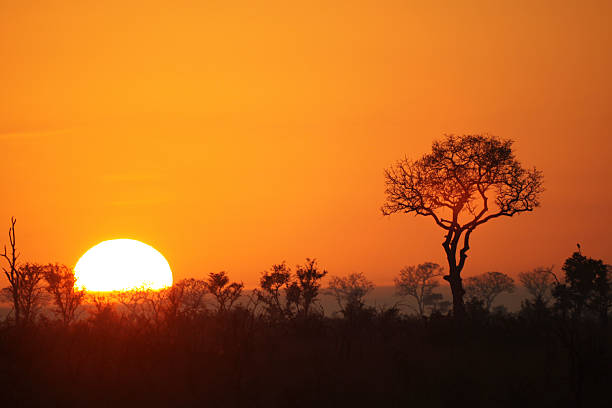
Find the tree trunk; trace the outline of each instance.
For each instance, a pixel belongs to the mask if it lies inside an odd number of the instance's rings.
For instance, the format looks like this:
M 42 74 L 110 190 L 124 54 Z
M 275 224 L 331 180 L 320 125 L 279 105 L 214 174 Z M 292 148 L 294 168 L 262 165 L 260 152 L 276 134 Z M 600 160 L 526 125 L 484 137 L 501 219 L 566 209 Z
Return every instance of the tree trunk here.
M 443 277 L 448 281 L 450 285 L 453 298 L 453 315 L 455 319 L 462 320 L 466 315 L 463 297 L 465 292 L 462 285 L 462 280 L 460 274 L 461 270 L 457 262 L 457 243 L 461 235 L 453 234 L 449 233 L 442 245 L 445 250 L 449 267 L 449 274 Z M 462 255 L 465 256 L 464 252 Z
M 459 242 L 464 230 L 457 227 L 450 230 L 446 235 L 442 246 L 446 255 L 446 259 L 448 262 L 448 275 L 443 277 L 450 285 L 453 296 L 453 315 L 456 320 L 463 320 L 465 317 L 465 305 L 463 302 L 463 296 L 465 293 L 461 279 L 461 273 L 467 257 L 467 252 L 470 248 L 469 241 L 473 228 L 466 230 L 463 239 L 463 246 L 459 253 L 459 260 L 457 260 L 457 251 L 459 248 Z M 456 214 L 454 218 L 456 221 Z
M 462 285 L 462 280 L 459 274 L 455 272 L 448 275 L 443 278 L 449 281 L 453 298 L 453 314 L 455 318 L 459 320 L 464 318 L 466 313 L 465 308 L 463 297 L 465 292 Z

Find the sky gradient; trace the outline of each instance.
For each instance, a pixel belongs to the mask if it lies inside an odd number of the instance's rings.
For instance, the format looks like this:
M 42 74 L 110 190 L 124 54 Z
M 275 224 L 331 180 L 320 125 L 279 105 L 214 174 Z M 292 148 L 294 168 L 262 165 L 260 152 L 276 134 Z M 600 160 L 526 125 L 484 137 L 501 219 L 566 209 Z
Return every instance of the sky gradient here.
M 476 229 L 463 276 L 495 270 L 512 274 L 541 265 L 559 265 L 581 244 L 585 254 L 612 262 L 611 228 L 612 70 L 612 3 L 588 1 L 410 2 L 257 2 L 202 2 L 180 0 L 171 2 L 68 1 L 4 2 L 0 5 L 0 143 L 3 195 L 0 201 L 0 231 L 8 230 L 11 215 L 17 217 L 17 242 L 24 261 L 75 263 L 86 250 L 104 239 L 133 238 L 153 246 L 166 256 L 177 280 L 223 270 L 252 287 L 263 270 L 285 259 L 291 266 L 313 256 L 334 276 L 362 271 L 379 285 L 390 284 L 402 266 L 429 261 L 445 264 L 442 232 L 431 220 L 404 214 L 384 218 L 379 210 L 384 198 L 383 169 L 402 157 L 417 158 L 429 150 L 432 141 L 446 133 L 488 133 L 515 140 L 516 156 L 527 166 L 536 166 L 544 172 L 542 207 L 531 213 L 493 221 Z M 9 241 L 2 231 L 0 244 Z

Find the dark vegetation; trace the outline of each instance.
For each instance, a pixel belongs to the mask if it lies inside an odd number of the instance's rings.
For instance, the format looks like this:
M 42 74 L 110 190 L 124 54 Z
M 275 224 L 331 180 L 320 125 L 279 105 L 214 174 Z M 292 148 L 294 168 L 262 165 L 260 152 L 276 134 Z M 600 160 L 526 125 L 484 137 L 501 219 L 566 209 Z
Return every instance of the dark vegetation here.
M 537 268 L 519 275 L 531 296 L 517 313 L 508 313 L 501 306 L 489 310 L 496 295 L 515 286 L 511 278 L 496 271 L 467 280 L 466 317 L 458 321 L 436 290 L 441 267 L 429 263 L 403 268 L 396 281 L 398 295 L 413 300 L 415 315 L 401 313 L 397 307 L 376 309 L 365 304 L 364 297 L 374 286 L 362 273 L 332 278 L 323 290 L 321 281 L 328 274 L 311 258 L 293 271 L 282 262 L 261 274 L 260 287 L 247 293 L 224 272 L 210 274 L 206 280 L 186 279 L 161 292 L 143 289 L 126 292 L 87 295 L 74 289 L 74 277 L 70 269 L 60 265 L 16 265 L 17 289 L 11 286 L 3 292 L 10 303 L 17 292 L 18 304 L 0 326 L 0 403 L 4 406 L 256 406 L 395 406 L 411 404 L 433 407 L 460 406 L 605 406 L 609 402 L 611 331 L 608 322 L 612 301 L 609 266 L 576 252 L 564 264 L 559 278 L 549 268 Z M 341 312 L 326 317 L 318 301 L 322 295 L 335 296 Z
M 119 406 L 225 407 L 398 406 L 447 407 L 611 407 L 612 330 L 608 322 L 612 306 L 611 268 L 602 261 L 584 256 L 580 250 L 569 257 L 558 272 L 542 266 L 519 274 L 519 282 L 530 293 L 518 312 L 510 313 L 495 301 L 500 293 L 514 291 L 516 282 L 503 272 L 489 272 L 463 280 L 461 276 L 472 230 L 491 219 L 534 209 L 539 203 L 541 173 L 523 169 L 513 157 L 510 142 L 484 136 L 450 136 L 434 145 L 433 153 L 415 162 L 403 160 L 387 172 L 388 201 L 382 210 L 387 214 L 399 211 L 432 217 L 446 232 L 443 245 L 449 264 L 449 271 L 432 262 L 404 267 L 395 280 L 399 302 L 395 307 L 373 308 L 363 300 L 374 286 L 363 273 L 332 277 L 311 258 L 294 269 L 281 262 L 262 272 L 258 288 L 250 292 L 224 272 L 210 273 L 206 279 L 185 279 L 162 291 L 142 289 L 113 293 L 86 293 L 75 289 L 72 270 L 62 265 L 21 264 L 16 248 L 14 219 L 9 230 L 9 248 L 4 250 L 4 270 L 9 286 L 1 292 L 12 311 L 0 325 L 0 406 L 114 407 Z M 334 296 L 340 312 L 325 314 L 320 303 L 321 296 Z M 442 277 L 452 285 L 452 303 L 437 292 Z

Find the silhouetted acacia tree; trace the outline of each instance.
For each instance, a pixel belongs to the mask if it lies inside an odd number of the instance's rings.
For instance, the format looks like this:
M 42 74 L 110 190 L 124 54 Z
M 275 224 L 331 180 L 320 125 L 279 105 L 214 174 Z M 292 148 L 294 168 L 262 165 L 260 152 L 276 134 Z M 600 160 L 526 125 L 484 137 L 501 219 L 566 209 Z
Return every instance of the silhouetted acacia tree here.
M 363 275 L 363 273 L 354 273 L 344 277 L 333 276 L 330 281 L 328 290 L 331 295 L 334 296 L 341 310 L 345 314 L 351 310 L 362 309 L 364 305 L 364 297 L 375 288 L 374 284 Z
M 217 302 L 218 307 L 217 312 L 221 313 L 230 310 L 235 303 L 240 297 L 244 286 L 243 283 L 239 283 L 235 282 L 229 283 L 229 278 L 226 272 L 222 271 L 218 273 L 210 273 L 206 283 L 206 289 L 213 295 Z
M 554 282 L 554 276 L 552 272 L 552 267 L 537 267 L 530 271 L 522 272 L 519 273 L 519 280 L 533 298 L 533 301 L 546 305 L 550 299 L 552 289 Z
M 466 259 L 472 232 L 479 226 L 493 219 L 532 210 L 539 206 L 539 196 L 543 190 L 541 172 L 535 169 L 525 169 L 516 159 L 512 150 L 512 140 L 484 135 L 446 135 L 444 139 L 433 143 L 432 152 L 416 160 L 402 159 L 385 171 L 386 200 L 382 207 L 383 216 L 401 212 L 430 217 L 446 232 L 442 245 L 445 251 L 450 271 L 444 278 L 449 282 L 453 296 L 453 308 L 456 318 L 465 315 L 463 296 L 464 292 L 461 275 Z
M 394 280 L 398 296 L 411 296 L 416 300 L 417 306 L 416 310 L 420 317 L 424 317 L 426 303 L 433 304 L 435 300 L 439 300 L 434 295 L 433 290 L 440 285 L 436 278 L 443 275 L 443 270 L 438 264 L 430 262 L 426 262 L 415 266 L 408 266 L 400 270 L 399 276 Z
M 503 273 L 497 272 L 487 272 L 477 276 L 467 278 L 465 284 L 465 288 L 468 298 L 482 302 L 485 309 L 489 312 L 493 302 L 498 295 L 505 292 L 512 293 L 515 288 L 514 280 L 509 276 Z
M 53 311 L 62 321 L 67 326 L 75 317 L 75 313 L 83 301 L 85 296 L 85 291 L 75 287 L 76 279 L 73 270 L 65 265 L 55 264 L 50 264 L 45 267 L 44 276 L 47 283 L 46 290 L 49 294 L 55 307 Z

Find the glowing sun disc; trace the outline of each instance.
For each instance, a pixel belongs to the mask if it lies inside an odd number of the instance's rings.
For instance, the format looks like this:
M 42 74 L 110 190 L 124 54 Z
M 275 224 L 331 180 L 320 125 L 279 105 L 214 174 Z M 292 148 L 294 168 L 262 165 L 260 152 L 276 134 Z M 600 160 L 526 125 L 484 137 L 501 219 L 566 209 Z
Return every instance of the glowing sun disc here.
M 161 289 L 172 285 L 172 274 L 169 264 L 161 253 L 152 247 L 139 241 L 130 239 L 114 239 L 99 243 L 91 248 L 80 258 L 75 267 L 76 283 L 77 287 L 97 292 L 125 290 L 140 288 Z

